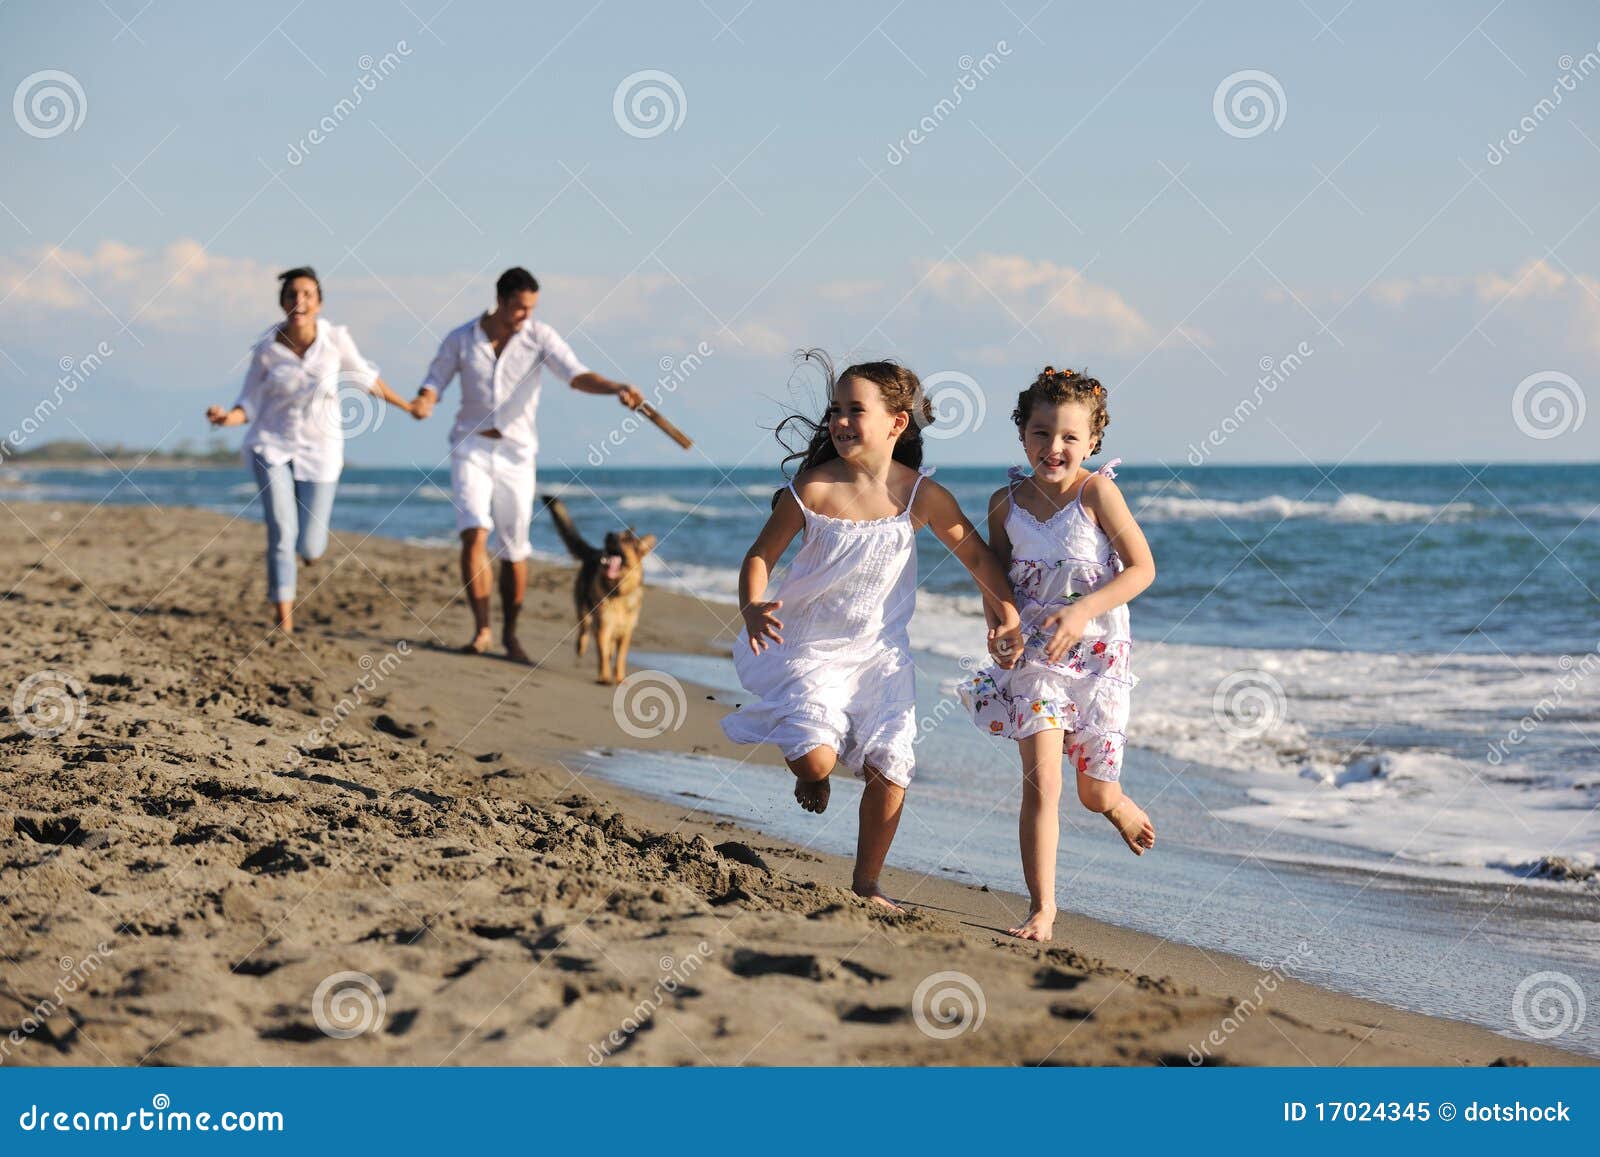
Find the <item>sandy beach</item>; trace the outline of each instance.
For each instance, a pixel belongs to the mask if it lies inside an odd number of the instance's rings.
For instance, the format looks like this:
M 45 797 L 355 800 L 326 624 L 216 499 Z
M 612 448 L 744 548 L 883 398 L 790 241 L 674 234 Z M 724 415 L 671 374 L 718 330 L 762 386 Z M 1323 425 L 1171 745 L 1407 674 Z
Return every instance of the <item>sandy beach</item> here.
M 715 726 L 722 708 L 691 692 L 683 725 L 653 740 L 626 735 L 590 662 L 573 658 L 570 569 L 534 568 L 522 634 L 536 668 L 453 653 L 468 631 L 452 552 L 345 534 L 303 576 L 296 636 L 268 635 L 259 525 L 192 510 L 37 503 L 1 503 L 0 796 L 0 1063 L 32 1065 L 1143 1064 L 1400 1065 L 1593 1063 L 1566 1052 L 1276 977 L 1263 992 L 1263 965 L 1063 913 L 1051 946 L 1022 945 L 999 933 L 1026 907 L 1020 897 L 892 869 L 883 883 L 913 906 L 904 917 L 879 912 L 847 892 L 848 862 L 742 829 L 692 806 L 634 797 L 584 774 L 577 752 L 611 744 L 746 758 Z M 733 610 L 652 589 L 634 647 L 651 652 L 724 653 Z

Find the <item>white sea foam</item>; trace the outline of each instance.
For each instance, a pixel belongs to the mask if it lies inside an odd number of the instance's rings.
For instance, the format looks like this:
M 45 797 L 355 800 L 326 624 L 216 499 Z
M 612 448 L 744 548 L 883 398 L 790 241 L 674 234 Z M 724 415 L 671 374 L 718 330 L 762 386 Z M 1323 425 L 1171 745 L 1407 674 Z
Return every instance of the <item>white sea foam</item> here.
M 1165 494 L 1157 494 L 1132 504 L 1136 517 L 1150 521 L 1319 519 L 1341 522 L 1373 522 L 1454 521 L 1481 515 L 1485 512 L 1468 501 L 1433 504 L 1386 499 L 1359 493 L 1346 493 L 1331 501 L 1315 501 L 1291 498 L 1277 494 L 1242 501 L 1207 498 L 1176 497 Z
M 692 517 L 718 520 L 739 518 L 759 513 L 741 503 L 735 507 L 714 504 L 706 501 L 691 501 L 665 494 L 627 494 L 607 503 L 618 511 L 658 511 Z

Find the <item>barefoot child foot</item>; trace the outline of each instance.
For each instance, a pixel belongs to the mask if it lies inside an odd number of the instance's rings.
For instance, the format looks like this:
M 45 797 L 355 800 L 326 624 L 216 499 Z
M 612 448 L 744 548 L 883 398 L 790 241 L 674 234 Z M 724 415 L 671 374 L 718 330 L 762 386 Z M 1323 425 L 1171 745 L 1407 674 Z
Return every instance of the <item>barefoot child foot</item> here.
M 831 793 L 830 777 L 837 762 L 837 753 L 833 748 L 822 745 L 786 762 L 796 778 L 794 794 L 797 801 L 804 810 L 817 814 L 826 811 Z
M 1136 855 L 1141 855 L 1154 845 L 1154 829 L 1149 817 L 1139 806 L 1126 796 L 1122 796 L 1112 807 L 1103 813 Z
M 460 648 L 462 653 L 473 654 L 484 654 L 489 648 L 492 642 L 492 631 L 486 627 L 477 631 L 474 637 L 471 641 Z
M 514 662 L 527 665 L 532 665 L 532 660 L 515 636 L 508 634 L 503 638 L 507 658 Z
M 851 888 L 857 895 L 892 912 L 899 913 L 904 913 L 905 909 L 884 894 L 876 881 L 868 883 L 854 883 Z
M 804 810 L 818 814 L 826 811 L 831 795 L 830 778 L 826 777 L 816 780 L 797 779 L 794 794 L 797 801 Z
M 1057 911 L 1053 905 L 1041 908 L 1034 908 L 1025 922 L 1007 930 L 1007 934 L 1020 939 L 1038 941 L 1049 941 L 1053 939 L 1053 926 Z

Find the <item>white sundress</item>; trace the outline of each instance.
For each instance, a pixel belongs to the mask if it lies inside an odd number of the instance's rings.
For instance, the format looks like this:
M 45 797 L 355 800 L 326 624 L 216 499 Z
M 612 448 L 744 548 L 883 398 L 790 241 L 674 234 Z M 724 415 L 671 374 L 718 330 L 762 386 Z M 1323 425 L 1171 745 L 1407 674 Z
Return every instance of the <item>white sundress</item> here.
M 1051 631 L 1042 625 L 1046 617 L 1103 585 L 1124 568 L 1106 535 L 1082 506 L 1083 486 L 1073 501 L 1043 523 L 1016 503 L 1013 492 L 1026 473 L 1014 467 L 1010 472 L 1012 498 L 1004 527 L 1013 549 L 1009 576 L 1021 621 L 1024 652 L 1012 669 L 988 665 L 959 686 L 960 697 L 977 727 L 998 738 L 1021 739 L 1048 729 L 1062 729 L 1065 757 L 1074 770 L 1099 780 L 1116 781 L 1121 772 L 1131 692 L 1140 680 L 1132 673 L 1128 607 L 1123 604 L 1089 620 L 1082 639 L 1055 664 L 1044 658 Z M 1095 472 L 1114 479 L 1118 457 Z
M 792 482 L 788 486 L 804 513 L 804 541 L 772 599 L 781 599 L 782 644 L 771 643 L 760 653 L 751 653 L 747 629 L 733 643 L 733 659 L 742 686 L 757 698 L 721 720 L 722 731 L 736 743 L 773 743 L 791 760 L 821 745 L 833 746 L 842 765 L 860 774 L 869 765 L 898 786 L 908 787 L 914 769 L 915 689 L 908 626 L 915 604 L 917 569 L 911 508 L 922 479 L 934 471 L 924 466 L 902 514 L 871 520 L 839 519 L 813 512 L 802 504 Z

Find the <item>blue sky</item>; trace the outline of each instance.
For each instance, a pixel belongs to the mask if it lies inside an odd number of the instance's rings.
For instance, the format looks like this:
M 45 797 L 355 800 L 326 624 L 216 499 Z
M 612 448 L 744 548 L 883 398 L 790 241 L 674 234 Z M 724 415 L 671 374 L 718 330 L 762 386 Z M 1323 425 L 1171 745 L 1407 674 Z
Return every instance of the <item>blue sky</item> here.
M 347 325 L 393 386 L 413 392 L 441 335 L 489 303 L 499 270 L 524 263 L 544 282 L 539 310 L 595 369 L 651 389 L 663 360 L 713 350 L 661 406 L 720 464 L 777 464 L 767 427 L 815 389 L 792 381 L 792 349 L 820 345 L 842 359 L 897 356 L 964 404 L 963 432 L 933 448 L 936 463 L 1012 461 L 1014 395 L 1044 363 L 1089 367 L 1111 390 L 1109 452 L 1132 461 L 1248 462 L 1594 460 L 1600 415 L 1578 422 L 1600 376 L 1600 12 L 1585 4 L 1176 3 L 1126 9 L 1057 3 L 621 4 L 379 4 L 266 8 L 129 0 L 70 5 L 14 0 L 0 7 L 0 94 L 14 97 L 0 134 L 0 432 L 33 414 L 62 371 L 104 343 L 112 350 L 31 435 L 151 444 L 207 441 L 204 407 L 233 400 L 246 346 L 275 316 L 275 271 L 307 261 L 323 272 L 329 319 Z M 540 420 L 544 462 L 580 465 L 621 416 L 615 405 L 547 384 Z M 397 414 L 350 448 L 351 462 L 439 464 L 444 457 L 447 413 L 419 426 Z M 664 72 L 670 123 L 630 119 L 626 79 Z M 620 464 L 703 463 L 648 430 L 611 455 Z M 1253 85 L 1267 96 L 1269 126 L 1229 110 L 1228 94 Z M 64 122 L 29 98 L 53 86 L 70 106 Z M 1261 365 L 1293 365 L 1264 393 Z

